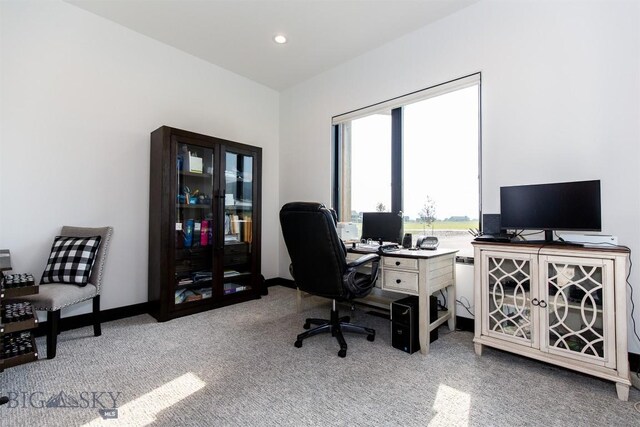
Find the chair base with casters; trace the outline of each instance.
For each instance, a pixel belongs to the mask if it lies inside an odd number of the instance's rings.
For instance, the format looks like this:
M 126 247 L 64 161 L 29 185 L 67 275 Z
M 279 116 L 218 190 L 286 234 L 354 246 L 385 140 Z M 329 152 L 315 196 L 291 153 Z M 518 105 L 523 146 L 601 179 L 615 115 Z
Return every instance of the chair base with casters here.
M 336 308 L 336 299 L 332 300 L 331 320 L 314 318 L 306 318 L 304 328 L 310 330 L 298 335 L 294 345 L 298 348 L 302 347 L 302 341 L 305 339 L 321 333 L 329 333 L 336 338 L 340 346 L 338 357 L 345 357 L 348 347 L 342 332 L 348 332 L 368 335 L 366 339 L 372 343 L 375 339 L 375 330 L 350 323 L 350 318 L 347 316 L 340 317 Z M 315 329 L 310 329 L 311 325 L 318 325 Z

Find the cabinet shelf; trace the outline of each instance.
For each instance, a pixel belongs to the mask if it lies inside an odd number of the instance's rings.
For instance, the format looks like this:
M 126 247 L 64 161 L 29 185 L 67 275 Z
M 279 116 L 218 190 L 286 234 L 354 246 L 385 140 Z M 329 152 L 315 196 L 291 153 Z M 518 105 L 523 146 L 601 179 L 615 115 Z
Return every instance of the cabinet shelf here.
M 188 298 L 181 302 L 175 302 L 176 307 L 177 306 L 194 305 L 201 304 L 209 302 L 212 298 L 212 295 L 208 295 L 206 296 L 201 296 L 198 298 Z
M 198 246 L 184 247 L 180 248 L 176 248 L 176 252 L 177 256 L 176 259 L 181 259 L 185 258 L 196 257 L 210 254 L 213 248 L 212 244 L 203 246 L 199 245 Z
M 205 173 L 201 173 L 185 171 L 180 171 L 178 172 L 180 176 L 189 177 L 206 178 L 210 179 L 212 178 L 212 174 Z
M 205 209 L 209 208 L 210 209 L 212 208 L 211 204 L 187 204 L 178 203 L 176 206 L 183 209 Z
M 580 311 L 582 310 L 580 303 L 575 303 L 569 302 L 569 304 L 559 303 L 557 304 L 552 301 L 548 301 L 548 308 L 553 308 L 557 311 L 567 308 L 571 310 Z M 593 307 L 585 306 L 585 311 L 590 312 L 603 313 L 602 306 L 595 309 Z
M 496 295 L 496 302 L 501 306 L 524 307 L 531 308 L 532 304 L 528 291 L 525 296 L 519 295 L 506 295 L 502 296 Z M 556 303 L 552 300 L 553 296 L 549 296 L 549 300 L 544 300 L 547 304 L 547 309 L 558 311 L 567 308 L 571 310 L 580 311 L 582 310 L 580 303 L 570 301 L 566 304 L 561 302 Z M 593 307 L 585 306 L 585 311 L 590 312 L 602 313 L 603 311 L 601 306 L 597 307 L 594 311 Z
M 211 287 L 212 285 L 212 280 L 208 280 L 204 281 L 194 282 L 181 284 L 177 283 L 176 283 L 175 287 L 177 291 L 179 289 L 198 288 L 202 288 Z

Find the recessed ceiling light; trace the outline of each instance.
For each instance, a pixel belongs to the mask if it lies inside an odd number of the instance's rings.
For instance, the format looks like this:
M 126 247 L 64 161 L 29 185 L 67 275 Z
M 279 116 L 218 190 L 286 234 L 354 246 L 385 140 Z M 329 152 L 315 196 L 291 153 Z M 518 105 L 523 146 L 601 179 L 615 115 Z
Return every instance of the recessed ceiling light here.
M 287 38 L 283 35 L 281 34 L 277 34 L 279 35 L 275 35 L 273 39 L 274 41 L 275 42 L 279 44 L 284 44 L 287 42 Z

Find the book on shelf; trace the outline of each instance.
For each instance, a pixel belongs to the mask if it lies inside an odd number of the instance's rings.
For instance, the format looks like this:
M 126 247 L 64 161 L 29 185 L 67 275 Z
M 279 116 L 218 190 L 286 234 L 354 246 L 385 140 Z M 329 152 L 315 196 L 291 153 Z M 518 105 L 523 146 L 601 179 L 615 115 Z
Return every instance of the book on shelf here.
M 206 288 L 201 288 L 196 290 L 195 292 L 201 295 L 202 299 L 212 298 L 212 288 L 208 287 Z
M 243 220 L 244 221 L 243 228 L 243 241 L 250 243 L 252 242 L 252 219 L 250 215 L 244 215 Z
M 232 294 L 237 292 L 244 291 L 250 289 L 250 286 L 237 284 L 238 283 L 225 283 L 224 286 L 224 293 L 225 295 Z
M 237 234 L 226 234 L 225 237 L 225 242 L 235 242 L 239 241 L 239 235 Z
M 208 281 L 212 280 L 212 272 L 210 271 L 198 271 L 193 274 L 193 281 L 197 283 L 197 282 Z
M 194 220 L 193 227 L 193 231 L 192 242 L 191 247 L 196 248 L 200 246 L 201 234 L 201 227 L 202 225 L 200 221 L 196 220 Z
M 191 289 L 183 289 L 175 291 L 175 303 L 177 304 L 211 298 L 212 296 L 212 288 L 206 287 L 207 288 Z
M 208 246 L 209 244 L 209 221 L 207 220 L 202 220 L 201 224 L 200 241 L 200 245 L 203 246 Z
M 230 216 L 230 233 L 233 234 L 238 234 L 240 226 L 239 221 L 239 216 L 235 214 L 231 215 Z
M 180 286 L 188 285 L 193 283 L 193 279 L 189 277 L 185 278 L 179 279 L 178 284 Z
M 200 294 L 192 292 L 192 293 L 187 296 L 186 295 L 185 302 L 197 301 L 203 299 L 203 296 Z
M 240 275 L 241 273 L 237 271 L 233 270 L 225 270 L 224 273 L 224 277 L 232 277 Z

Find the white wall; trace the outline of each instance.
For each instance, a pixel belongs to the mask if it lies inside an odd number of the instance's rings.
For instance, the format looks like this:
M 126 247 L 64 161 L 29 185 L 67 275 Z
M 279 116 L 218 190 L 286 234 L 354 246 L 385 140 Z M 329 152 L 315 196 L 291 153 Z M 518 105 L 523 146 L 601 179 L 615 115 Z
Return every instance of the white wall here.
M 619 236 L 619 242 L 632 247 L 634 265 L 640 265 L 640 167 L 640 3 L 632 1 L 495 2 L 489 1 L 477 4 L 363 55 L 284 92 L 281 97 L 280 184 L 280 204 L 296 200 L 316 200 L 330 204 L 331 116 L 342 113 L 478 71 L 482 71 L 483 158 L 483 210 L 490 213 L 499 212 L 499 187 L 503 185 L 593 179 L 602 180 L 603 232 Z M 636 267 L 631 276 L 637 308 L 635 318 L 640 328 L 640 275 Z M 280 276 L 288 277 L 288 256 L 281 240 Z M 630 331 L 629 336 L 630 351 L 640 353 L 640 344 Z M 460 285 L 460 295 L 472 295 L 470 282 Z
M 91 226 L 112 225 L 115 229 L 106 265 L 102 303 L 103 309 L 147 302 L 149 133 L 163 124 L 263 147 L 263 233 L 262 270 L 267 278 L 278 275 L 278 253 L 272 249 L 278 240 L 278 192 L 279 94 L 270 89 L 129 30 L 71 5 L 57 1 L 1 1 L 0 6 L 1 17 L 0 148 L 0 248 L 11 248 L 14 271 L 41 274 L 46 262 L 52 240 L 63 224 Z M 89 304 L 63 312 L 63 316 L 88 311 Z

